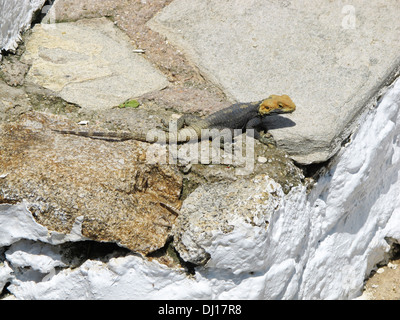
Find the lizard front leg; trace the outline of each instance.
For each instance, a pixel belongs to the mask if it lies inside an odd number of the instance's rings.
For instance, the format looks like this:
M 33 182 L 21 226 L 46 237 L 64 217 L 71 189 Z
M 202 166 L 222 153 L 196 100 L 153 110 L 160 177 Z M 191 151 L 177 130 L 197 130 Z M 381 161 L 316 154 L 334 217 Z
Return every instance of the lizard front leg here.
M 262 143 L 271 148 L 275 148 L 277 145 L 275 140 L 271 134 L 267 132 L 266 134 L 262 136 L 260 134 L 260 138 L 258 140 Z
M 254 130 L 254 138 L 258 140 L 269 147 L 276 147 L 276 143 L 271 134 L 268 133 L 262 136 L 258 130 L 257 128 L 261 126 L 262 124 L 262 118 L 258 117 L 254 118 L 253 118 L 247 122 L 246 127 L 246 132 L 250 129 Z

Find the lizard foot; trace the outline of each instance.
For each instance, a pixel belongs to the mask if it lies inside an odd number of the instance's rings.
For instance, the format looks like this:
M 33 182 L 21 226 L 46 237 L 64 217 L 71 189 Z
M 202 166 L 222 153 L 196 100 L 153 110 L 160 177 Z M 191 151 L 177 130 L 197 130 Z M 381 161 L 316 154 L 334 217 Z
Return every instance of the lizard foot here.
M 276 142 L 273 137 L 270 133 L 268 133 L 258 139 L 260 140 L 259 141 L 264 144 L 270 148 L 276 148 L 277 146 Z
M 169 130 L 169 124 L 165 119 L 161 119 L 161 121 L 162 125 L 157 126 L 156 128 L 161 130 L 164 131 L 168 132 Z

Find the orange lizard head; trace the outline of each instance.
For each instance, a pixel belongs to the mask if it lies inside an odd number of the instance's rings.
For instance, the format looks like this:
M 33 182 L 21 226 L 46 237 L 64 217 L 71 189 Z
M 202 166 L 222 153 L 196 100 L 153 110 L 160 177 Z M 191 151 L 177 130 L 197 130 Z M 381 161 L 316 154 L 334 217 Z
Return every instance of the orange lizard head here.
M 259 110 L 258 111 L 261 116 L 266 116 L 275 114 L 286 113 L 290 113 L 294 111 L 295 111 L 296 107 L 292 100 L 291 99 L 288 95 L 272 95 L 267 98 L 268 99 L 263 100 L 259 106 Z

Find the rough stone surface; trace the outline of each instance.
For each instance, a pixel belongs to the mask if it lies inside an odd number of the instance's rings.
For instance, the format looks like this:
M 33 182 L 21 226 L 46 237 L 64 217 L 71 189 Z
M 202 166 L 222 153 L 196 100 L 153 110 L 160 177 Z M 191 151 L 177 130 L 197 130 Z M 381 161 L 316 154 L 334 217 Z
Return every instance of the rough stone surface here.
M 136 1 L 124 0 L 88 0 L 84 2 L 80 0 L 57 0 L 46 17 L 49 22 L 60 22 L 75 21 L 80 19 L 89 18 L 107 17 L 130 38 L 135 47 L 145 51 L 143 56 L 165 75 L 170 83 L 165 90 L 151 92 L 144 97 L 148 101 L 154 101 L 152 108 L 159 111 L 165 108 L 189 113 L 194 112 L 205 115 L 218 110 L 230 104 L 221 90 L 201 75 L 196 65 L 192 64 L 180 50 L 174 46 L 162 35 L 150 29 L 146 23 L 160 10 L 173 0 Z
M 400 30 L 398 19 L 400 8 L 396 0 L 382 0 L 371 2 L 357 0 L 346 6 L 342 1 L 330 1 L 322 3 L 318 1 L 268 1 L 257 0 L 237 2 L 233 6 L 231 1 L 185 0 L 175 0 L 148 23 L 151 28 L 167 36 L 168 40 L 182 48 L 206 76 L 222 87 L 226 94 L 239 101 L 254 101 L 273 93 L 290 95 L 298 107 L 296 113 L 286 116 L 297 125 L 287 127 L 283 121 L 270 124 L 274 138 L 300 163 L 320 162 L 326 160 L 336 152 L 341 142 L 350 134 L 353 120 L 399 64 Z
M 24 90 L 20 88 L 16 88 L 8 86 L 4 82 L 0 81 L 0 121 L 10 120 L 14 117 L 21 111 L 26 111 L 28 107 L 29 103 L 28 98 Z
M 27 208 L 28 204 L 26 202 L 22 202 L 16 205 L 6 204 L 0 204 L 0 222 L 2 226 L 5 226 L 0 235 L 0 246 L 8 246 L 22 239 L 26 239 L 41 242 L 56 244 L 72 241 L 88 240 L 81 234 L 82 220 L 77 218 L 69 233 L 60 233 L 50 230 L 36 222 L 31 213 Z M 1 175 L 2 179 L 6 179 L 5 175 Z
M 53 133 L 49 128 L 63 122 L 56 117 L 34 112 L 26 114 L 19 123 L 3 123 L 0 129 L 0 203 L 18 203 L 24 201 L 37 222 L 49 230 L 65 234 L 70 233 L 74 225 L 79 221 L 82 227 L 82 235 L 87 238 L 100 241 L 115 242 L 134 251 L 146 254 L 164 246 L 176 216 L 161 206 L 160 202 L 179 207 L 179 197 L 182 185 L 182 179 L 173 166 L 151 165 L 145 163 L 145 145 L 135 141 L 115 143 Z M 66 119 L 63 124 L 69 124 Z
M 10 58 L 10 60 L 6 60 L 0 64 L 0 75 L 8 85 L 13 86 L 19 86 L 23 84 L 25 79 L 25 76 L 29 69 L 29 66 L 21 62 L 17 59 Z
M 26 79 L 58 93 L 63 99 L 89 109 L 106 109 L 118 105 L 126 100 L 143 94 L 147 92 L 164 88 L 169 83 L 164 76 L 139 54 L 133 52 L 134 47 L 130 43 L 129 38 L 115 26 L 112 22 L 105 18 L 81 20 L 73 23 L 39 24 L 35 26 L 26 44 L 26 51 L 21 59 L 32 64 Z
M 245 257 L 256 247 L 263 243 L 267 235 L 267 227 L 272 213 L 276 210 L 283 195 L 282 187 L 266 175 L 259 175 L 252 179 L 239 179 L 233 182 L 224 182 L 205 184 L 199 187 L 185 200 L 179 216 L 174 227 L 174 244 L 180 255 L 186 261 L 197 264 L 203 264 L 207 262 L 208 267 L 230 269 L 235 273 L 246 271 L 257 271 L 259 267 L 253 259 L 249 266 L 244 262 L 251 260 Z M 221 248 L 221 243 L 229 243 L 236 256 L 227 256 L 221 261 L 215 263 L 215 259 L 220 259 L 219 252 L 225 250 Z M 233 239 L 243 233 L 246 233 L 246 246 L 249 250 L 243 250 L 243 246 L 235 250 L 235 242 L 230 243 L 229 238 Z M 262 263 L 264 255 L 260 252 L 260 263 Z M 240 261 L 236 266 L 235 261 Z

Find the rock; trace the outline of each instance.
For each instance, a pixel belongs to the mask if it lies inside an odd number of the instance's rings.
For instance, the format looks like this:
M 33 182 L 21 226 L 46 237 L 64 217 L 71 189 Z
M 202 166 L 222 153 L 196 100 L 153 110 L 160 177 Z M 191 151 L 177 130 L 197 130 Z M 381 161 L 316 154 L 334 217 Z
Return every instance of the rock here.
M 38 282 L 13 278 L 7 289 L 20 299 L 231 299 L 351 299 L 359 296 L 365 284 L 365 279 L 379 262 L 387 261 L 390 244 L 398 244 L 400 239 L 400 183 L 399 179 L 400 157 L 400 81 L 397 81 L 374 111 L 364 118 L 359 130 L 311 190 L 301 185 L 293 188 L 284 196 L 279 186 L 262 173 L 244 182 L 241 176 L 228 181 L 209 182 L 189 195 L 188 200 L 183 206 L 178 237 L 182 244 L 179 250 L 190 257 L 209 256 L 206 265 L 194 268 L 195 274 L 188 275 L 181 269 L 160 265 L 157 261 L 135 255 L 113 258 L 107 261 L 90 259 L 80 265 L 63 269 L 46 281 Z M 10 220 L 17 225 L 28 217 L 37 225 L 28 211 L 21 211 L 22 205 L 2 204 L 8 214 L 0 213 L 0 236 L 12 240 L 11 230 L 22 229 L 13 225 L 9 228 L 5 222 Z M 46 228 L 31 233 L 43 238 Z M 0 245 L 0 257 L 4 260 L 4 244 L 4 240 Z M 191 238 L 193 234 L 200 241 L 197 246 Z M 76 145 L 79 140 L 68 140 Z M 213 206 L 217 212 L 213 215 L 211 211 Z M 197 211 L 204 213 L 204 220 Z M 250 200 L 246 196 L 258 196 Z M 214 206 L 206 198 L 215 201 Z M 221 197 L 213 194 L 214 189 Z
M 257 161 L 260 163 L 265 163 L 269 160 L 265 157 L 258 157 Z
M 202 116 L 211 114 L 224 108 L 229 107 L 231 103 L 225 100 L 218 99 L 215 95 L 205 90 L 194 88 L 187 88 L 171 87 L 160 91 L 156 91 L 146 94 L 141 97 L 142 101 L 150 102 L 154 104 L 154 108 L 159 108 L 172 109 L 184 113 L 195 113 Z
M 96 0 L 90 0 L 83 2 L 76 0 L 56 0 L 53 4 L 45 17 L 43 18 L 42 23 L 52 23 L 66 21 L 76 21 L 81 19 L 90 18 L 98 18 L 102 17 L 113 16 L 119 8 L 126 8 L 127 4 L 127 1 L 113 0 L 100 1 Z
M 267 248 L 264 241 L 267 237 L 267 229 L 269 221 L 275 209 L 279 206 L 279 202 L 283 195 L 282 187 L 266 175 L 259 175 L 252 179 L 239 179 L 235 181 L 206 184 L 202 185 L 192 192 L 184 202 L 179 216 L 173 230 L 175 247 L 184 260 L 198 265 L 207 263 L 207 267 L 229 269 L 236 273 L 259 270 L 264 257 L 263 250 Z M 259 248 L 260 260 L 254 259 L 251 252 L 257 251 L 256 247 Z M 242 237 L 246 235 L 240 242 L 236 243 L 233 239 Z M 229 250 L 224 246 L 229 244 Z M 245 246 L 249 250 L 242 250 Z M 226 256 L 227 251 L 232 254 Z
M 238 180 L 246 179 L 250 180 L 259 175 L 266 175 L 280 185 L 286 195 L 292 188 L 303 184 L 305 182 L 303 173 L 293 162 L 284 151 L 276 148 L 267 148 L 257 140 L 243 134 L 235 137 L 231 150 L 225 148 L 223 151 L 207 141 L 182 145 L 178 150 L 176 157 L 179 164 L 183 166 L 187 165 L 184 180 L 184 187 L 182 193 L 182 199 L 186 199 L 187 194 L 194 190 L 198 185 L 218 182 L 222 182 L 222 186 Z M 263 161 L 257 161 L 261 158 Z
M 129 99 L 154 90 L 162 89 L 168 85 L 167 79 L 142 56 L 131 51 L 135 48 L 130 44 L 129 38 L 110 21 L 105 18 L 82 20 L 76 22 L 52 24 L 39 24 L 34 27 L 31 34 L 26 43 L 26 51 L 22 57 L 22 61 L 33 64 L 27 75 L 26 80 L 57 92 L 64 99 L 88 109 L 106 109 L 117 105 Z
M 167 295 L 178 299 L 187 297 L 187 291 L 180 289 L 185 286 L 190 286 L 196 282 L 180 270 L 174 270 L 153 261 L 147 261 L 135 255 L 129 255 L 125 257 L 112 258 L 106 263 L 96 260 L 88 260 L 78 267 L 73 269 L 66 269 L 62 270 L 47 281 L 37 283 L 20 279 L 14 279 L 8 289 L 19 299 L 90 299 L 94 300 L 113 299 L 164 299 Z M 191 294 L 197 298 L 205 298 L 209 290 L 206 286 L 194 289 Z M 138 287 L 145 289 L 137 291 Z
M 12 87 L 6 84 L 2 81 L 0 81 L 0 121 L 13 121 L 19 117 L 23 113 L 30 109 L 30 104 L 26 92 L 21 88 Z
M 26 239 L 55 244 L 71 241 L 88 240 L 81 233 L 82 218 L 77 218 L 69 233 L 62 234 L 57 232 L 51 232 L 45 227 L 36 222 L 30 211 L 27 210 L 27 203 L 23 202 L 17 205 L 5 204 L 0 204 L 0 222 L 2 227 L 0 237 L 0 246 L 8 246 L 22 239 Z
M 8 60 L 6 60 L 1 64 L 0 69 L 0 76 L 2 76 L 4 80 L 8 85 L 13 86 L 19 86 L 23 84 L 24 82 L 26 73 L 28 72 L 29 66 L 24 63 L 13 57 Z
M 167 239 L 176 216 L 161 206 L 160 202 L 179 207 L 179 197 L 182 185 L 182 179 L 173 165 L 148 165 L 145 160 L 146 144 L 133 141 L 116 143 L 54 133 L 48 128 L 68 124 L 68 120 L 62 120 L 58 117 L 37 113 L 27 113 L 19 123 L 4 123 L 0 128 L 0 175 L 4 176 L 0 181 L 0 203 L 24 203 L 28 213 L 34 216 L 23 218 L 42 227 L 36 227 L 40 235 L 32 235 L 27 239 L 42 238 L 47 236 L 48 231 L 63 235 L 71 233 L 77 224 L 84 238 L 99 241 L 113 242 L 137 252 L 145 254 L 163 247 Z M 19 228 L 7 228 L 8 232 L 18 232 Z M 7 238 L 7 233 L 1 236 Z
M 152 29 L 166 36 L 170 42 L 183 49 L 187 55 L 200 69 L 205 76 L 221 87 L 228 96 L 239 101 L 255 101 L 271 94 L 289 94 L 297 106 L 297 111 L 284 117 L 268 119 L 267 125 L 280 146 L 289 152 L 296 161 L 303 164 L 325 161 L 337 152 L 342 142 L 354 130 L 356 117 L 387 80 L 393 78 L 393 73 L 398 67 L 400 45 L 399 40 L 398 19 L 400 8 L 396 0 L 381 0 L 367 3 L 358 0 L 346 5 L 334 0 L 322 3 L 311 1 L 306 3 L 293 1 L 249 1 L 232 4 L 229 0 L 219 1 L 175 0 L 147 23 Z

